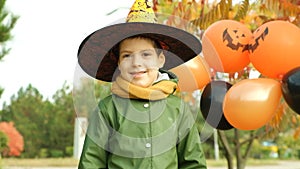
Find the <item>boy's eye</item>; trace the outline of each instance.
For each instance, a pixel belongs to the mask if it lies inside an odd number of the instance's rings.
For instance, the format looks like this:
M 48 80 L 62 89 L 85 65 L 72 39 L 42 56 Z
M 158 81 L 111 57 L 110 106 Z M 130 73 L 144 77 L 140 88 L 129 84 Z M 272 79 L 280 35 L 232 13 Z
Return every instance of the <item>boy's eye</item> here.
M 144 52 L 143 51 L 142 56 L 151 56 L 153 54 L 150 52 Z
M 128 54 L 124 54 L 120 56 L 123 58 L 127 58 L 131 56 Z

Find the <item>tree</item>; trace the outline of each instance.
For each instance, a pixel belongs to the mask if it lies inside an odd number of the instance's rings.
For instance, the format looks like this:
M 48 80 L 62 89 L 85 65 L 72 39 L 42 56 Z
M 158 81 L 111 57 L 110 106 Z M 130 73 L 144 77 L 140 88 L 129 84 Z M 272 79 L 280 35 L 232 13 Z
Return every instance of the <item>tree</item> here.
M 10 40 L 12 39 L 12 37 L 11 32 L 15 25 L 18 19 L 18 16 L 13 15 L 12 13 L 7 11 L 5 8 L 5 4 L 6 0 L 0 0 L 0 62 L 3 58 L 3 57 L 9 53 L 10 49 L 6 47 L 6 43 Z M 4 89 L 0 88 L 0 98 Z
M 59 152 L 63 155 L 67 155 L 68 153 L 66 149 L 69 147 L 72 147 L 73 143 L 74 124 L 75 116 L 76 115 L 74 111 L 73 100 L 72 94 L 70 90 L 70 87 L 65 84 L 64 84 L 62 88 L 55 93 L 53 97 L 53 101 L 51 111 L 43 112 L 48 115 L 49 119 L 49 120 L 46 126 L 47 126 L 48 143 L 47 147 L 50 149 L 50 156 L 52 153 L 52 155 Z M 56 155 L 59 156 L 59 154 Z
M 12 95 L 10 105 L 6 105 L 4 102 L 3 109 L 1 114 L 2 120 L 8 122 L 13 121 L 16 127 L 20 132 L 23 135 L 25 143 L 24 147 L 24 151 L 23 155 L 26 157 L 35 157 L 39 154 L 39 150 L 45 143 L 43 139 L 44 138 L 45 124 L 47 121 L 47 117 L 45 111 L 45 104 L 42 96 L 37 89 L 30 85 L 25 89 L 21 88 L 17 93 L 17 95 Z
M 89 113 L 93 112 L 97 106 L 100 99 L 102 99 L 109 95 L 111 92 L 111 83 L 84 77 L 80 79 L 78 83 L 74 85 L 72 93 L 73 94 L 73 98 L 75 110 L 78 117 L 88 117 Z
M 14 27 L 18 19 L 18 16 L 13 15 L 13 14 L 5 9 L 5 6 L 6 0 L 0 0 L 0 61 L 2 60 L 4 56 L 8 54 L 10 49 L 6 47 L 6 43 L 12 38 L 11 31 Z M 0 132 L 0 152 L 2 152 L 5 148 L 8 141 L 6 135 L 2 132 Z M 2 96 L 4 89 L 0 87 L 0 97 Z M 0 120 L 1 122 L 1 117 Z
M 16 127 L 24 137 L 24 150 L 21 157 L 33 158 L 44 157 L 60 157 L 70 155 L 69 147 L 72 147 L 73 142 L 74 124 L 74 119 L 75 115 L 72 97 L 69 86 L 65 85 L 54 94 L 52 103 L 47 98 L 46 101 L 36 88 L 30 85 L 25 89 L 21 88 L 16 95 L 11 96 L 10 106 L 5 104 L 1 113 L 2 117 L 2 120 L 8 122 L 13 121 Z
M 232 0 L 223 0 L 210 2 L 206 0 L 199 1 L 191 0 L 169 0 L 165 1 L 161 0 L 154 0 L 154 10 L 159 13 L 166 14 L 170 16 L 164 16 L 160 18 L 161 22 L 186 30 L 202 38 L 203 32 L 213 23 L 222 19 L 229 19 L 238 21 L 245 24 L 253 31 L 261 25 L 266 22 L 274 20 L 283 20 L 288 21 L 300 27 L 300 0 L 287 0 L 283 1 L 271 0 L 259 0 L 251 2 L 247 0 L 240 1 L 240 4 L 234 4 Z M 289 116 L 287 116 L 288 109 L 283 101 L 282 104 L 272 121 L 264 127 L 259 130 L 253 131 L 241 131 L 237 129 L 234 129 L 228 132 L 218 131 L 225 156 L 227 160 L 229 169 L 233 169 L 233 158 L 236 157 L 237 169 L 245 169 L 246 161 L 250 153 L 251 148 L 255 139 L 263 138 L 270 135 L 270 133 L 278 133 L 280 127 Z M 244 78 L 250 78 L 247 74 L 248 69 L 245 69 L 244 72 L 240 72 L 239 76 L 233 81 L 238 81 Z M 300 129 L 296 129 L 298 137 Z M 233 78 L 233 73 L 228 76 Z
M 18 16 L 16 16 L 6 10 L 5 7 L 6 0 L 0 0 L 0 45 L 0 60 L 6 55 L 8 54 L 10 49 L 8 48 L 6 48 L 6 42 L 12 39 L 11 31 L 14 27 L 18 19 Z
M 1 122 L 0 125 L 0 131 L 1 131 L 7 135 L 8 139 L 8 148 L 5 152 L 5 149 L 2 154 L 5 156 L 20 156 L 22 151 L 23 151 L 24 147 L 24 141 L 22 136 L 19 132 L 14 126 L 14 123 L 12 122 L 6 123 L 8 122 Z

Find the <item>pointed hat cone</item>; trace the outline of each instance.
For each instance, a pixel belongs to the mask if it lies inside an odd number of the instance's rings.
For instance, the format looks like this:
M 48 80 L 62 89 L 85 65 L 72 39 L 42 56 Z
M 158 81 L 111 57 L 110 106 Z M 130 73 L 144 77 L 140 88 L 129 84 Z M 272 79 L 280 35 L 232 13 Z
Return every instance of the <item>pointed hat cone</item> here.
M 153 23 L 157 23 L 157 19 L 154 12 L 152 7 L 153 5 L 153 3 L 148 1 L 149 0 L 136 0 L 132 6 L 126 20 L 126 22 L 144 22 Z

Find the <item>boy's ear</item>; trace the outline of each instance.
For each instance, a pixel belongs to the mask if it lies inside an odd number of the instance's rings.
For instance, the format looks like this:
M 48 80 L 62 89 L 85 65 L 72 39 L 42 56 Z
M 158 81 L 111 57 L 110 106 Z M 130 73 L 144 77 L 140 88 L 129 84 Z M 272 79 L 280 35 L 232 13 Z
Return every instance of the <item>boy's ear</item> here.
M 162 68 L 164 66 L 165 62 L 165 54 L 164 56 L 163 52 L 161 52 L 158 57 L 159 57 L 159 68 Z

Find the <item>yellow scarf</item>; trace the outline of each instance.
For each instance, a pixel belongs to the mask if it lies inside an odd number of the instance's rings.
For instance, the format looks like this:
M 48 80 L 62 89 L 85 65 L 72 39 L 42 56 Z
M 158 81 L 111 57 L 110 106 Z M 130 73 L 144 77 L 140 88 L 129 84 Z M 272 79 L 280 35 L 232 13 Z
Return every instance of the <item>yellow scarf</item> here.
M 115 79 L 117 80 L 112 83 L 112 93 L 124 98 L 140 99 L 155 100 L 159 100 L 165 98 L 174 92 L 177 86 L 177 83 L 169 80 L 162 80 L 147 88 L 142 87 L 134 85 L 125 80 L 121 77 L 120 76 Z

